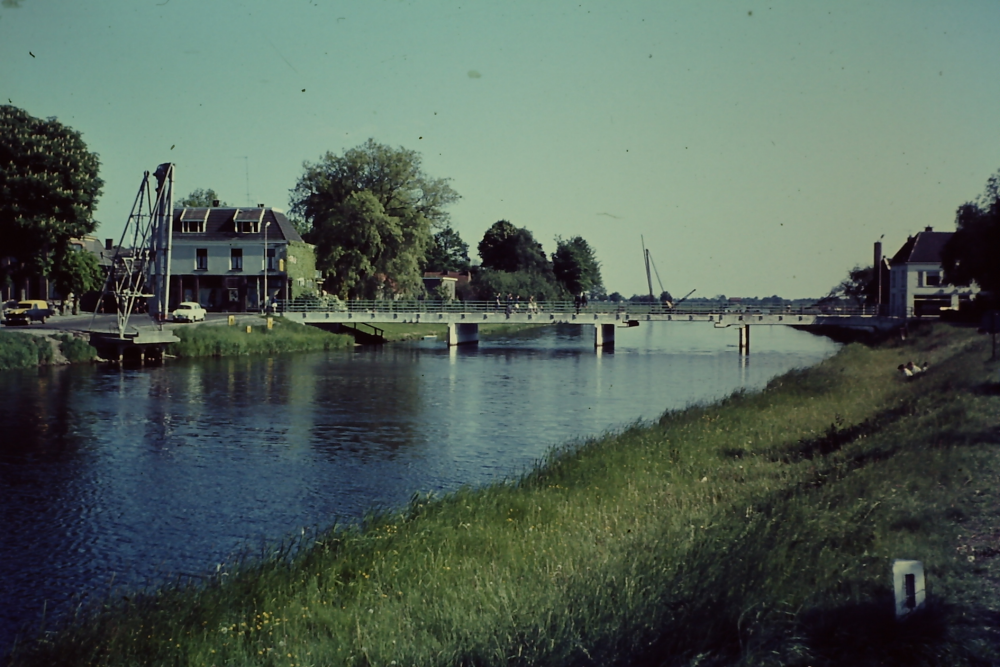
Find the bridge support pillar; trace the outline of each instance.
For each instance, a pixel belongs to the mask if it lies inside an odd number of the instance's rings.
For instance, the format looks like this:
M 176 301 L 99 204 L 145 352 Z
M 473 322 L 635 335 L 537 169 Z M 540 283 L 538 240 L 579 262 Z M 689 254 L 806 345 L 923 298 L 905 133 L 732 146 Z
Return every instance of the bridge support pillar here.
M 613 348 L 615 343 L 615 334 L 616 324 L 595 324 L 595 348 Z
M 744 355 L 749 355 L 750 351 L 750 325 L 746 324 L 739 327 L 738 332 L 739 330 L 739 354 Z
M 479 332 L 478 323 L 448 323 L 447 336 L 448 345 L 452 346 L 468 344 L 477 344 L 479 341 Z

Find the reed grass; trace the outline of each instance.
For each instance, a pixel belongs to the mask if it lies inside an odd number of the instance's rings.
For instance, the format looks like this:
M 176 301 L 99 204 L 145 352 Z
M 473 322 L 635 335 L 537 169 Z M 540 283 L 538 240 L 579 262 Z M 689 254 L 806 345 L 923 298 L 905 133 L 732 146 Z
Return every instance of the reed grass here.
M 182 340 L 169 346 L 168 354 L 183 358 L 188 357 L 262 355 L 302 351 L 312 351 L 350 348 L 354 341 L 347 335 L 329 333 L 314 327 L 306 326 L 280 318 L 273 318 L 273 329 L 269 330 L 264 326 L 252 326 L 248 334 L 246 326 L 204 325 L 178 327 L 172 331 Z
M 989 380 L 997 371 L 983 339 L 966 329 L 937 325 L 920 329 L 905 343 L 891 342 L 872 348 L 851 344 L 818 366 L 777 377 L 760 393 L 736 393 L 719 403 L 666 413 L 655 423 L 635 424 L 603 437 L 567 444 L 522 476 L 478 489 L 465 488 L 440 498 L 417 496 L 403 510 L 370 514 L 361 525 L 338 527 L 275 547 L 270 554 L 223 567 L 208 584 L 171 586 L 116 601 L 81 616 L 55 634 L 41 633 L 11 654 L 10 665 L 883 665 L 993 664 L 998 660 L 995 589 L 1000 573 L 983 535 L 996 535 L 1000 393 Z M 920 558 L 928 572 L 929 607 L 903 624 L 894 621 L 888 568 L 894 558 Z M 930 370 L 907 383 L 894 370 L 908 359 L 931 362 Z

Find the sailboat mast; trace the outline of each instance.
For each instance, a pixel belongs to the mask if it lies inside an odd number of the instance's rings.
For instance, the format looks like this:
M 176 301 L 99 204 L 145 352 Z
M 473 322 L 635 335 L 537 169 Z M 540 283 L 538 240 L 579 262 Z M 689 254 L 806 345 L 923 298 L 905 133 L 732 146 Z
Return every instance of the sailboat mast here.
M 643 250 L 647 280 L 648 290 L 651 301 L 655 300 L 653 294 L 650 270 L 650 260 L 649 253 L 644 244 L 644 239 L 641 234 L 641 238 Z

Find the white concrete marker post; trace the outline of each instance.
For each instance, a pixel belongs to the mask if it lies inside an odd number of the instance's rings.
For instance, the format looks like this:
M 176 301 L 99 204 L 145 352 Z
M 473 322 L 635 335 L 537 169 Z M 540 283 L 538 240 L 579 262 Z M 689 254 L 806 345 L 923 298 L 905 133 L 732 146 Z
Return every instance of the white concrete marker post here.
M 924 569 L 922 561 L 897 559 L 893 561 L 892 570 L 893 584 L 895 596 L 896 619 L 901 619 L 924 606 L 926 597 L 926 591 Z

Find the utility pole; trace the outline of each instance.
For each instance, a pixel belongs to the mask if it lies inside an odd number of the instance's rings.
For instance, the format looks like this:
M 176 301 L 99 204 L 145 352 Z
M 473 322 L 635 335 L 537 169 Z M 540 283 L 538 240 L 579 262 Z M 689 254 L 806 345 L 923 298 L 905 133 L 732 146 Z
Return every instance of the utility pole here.
M 270 221 L 266 221 L 264 228 L 264 247 L 263 270 L 263 310 L 266 314 L 268 305 L 268 297 L 267 282 L 269 267 L 267 233 L 270 225 Z

